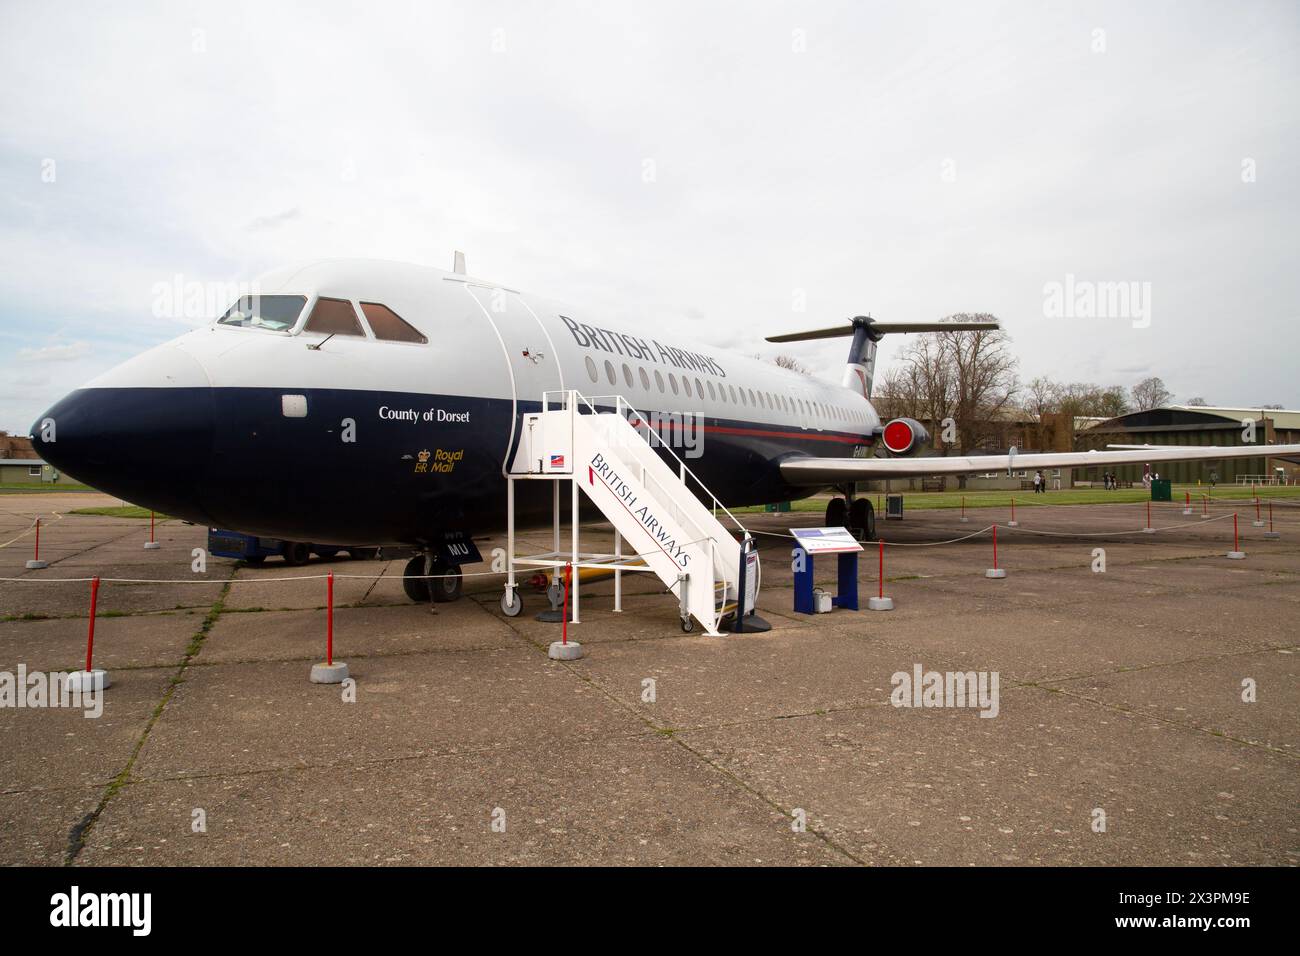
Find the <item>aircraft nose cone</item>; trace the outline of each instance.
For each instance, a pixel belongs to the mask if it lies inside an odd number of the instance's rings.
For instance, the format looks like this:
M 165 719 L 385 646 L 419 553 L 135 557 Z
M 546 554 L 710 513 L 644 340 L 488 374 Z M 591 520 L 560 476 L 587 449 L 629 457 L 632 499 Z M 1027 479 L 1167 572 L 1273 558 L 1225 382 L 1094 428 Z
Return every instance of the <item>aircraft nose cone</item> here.
M 200 502 L 199 486 L 211 462 L 214 428 L 213 395 L 200 363 L 182 351 L 174 348 L 146 353 L 153 361 L 141 363 L 136 359 L 63 398 L 32 425 L 33 445 L 41 456 L 70 478 L 138 505 L 201 523 L 208 523 Z

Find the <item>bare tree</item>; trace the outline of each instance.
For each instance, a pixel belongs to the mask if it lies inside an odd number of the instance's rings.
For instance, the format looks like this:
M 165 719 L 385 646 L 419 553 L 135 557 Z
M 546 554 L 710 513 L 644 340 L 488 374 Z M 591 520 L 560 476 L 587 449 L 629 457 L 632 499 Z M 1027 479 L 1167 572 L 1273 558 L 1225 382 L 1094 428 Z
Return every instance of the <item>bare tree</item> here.
M 940 347 L 948 359 L 953 378 L 952 413 L 962 451 L 970 451 L 986 443 L 1000 444 L 1001 430 L 998 425 L 1001 414 L 1019 391 L 1018 361 L 1008 348 L 1009 338 L 1002 330 L 939 332 Z M 986 314 L 958 313 L 947 318 L 956 321 L 993 321 L 996 317 Z
M 1186 400 L 1186 405 L 1193 407 L 1208 407 L 1208 402 L 1202 397 L 1193 397 Z
M 773 359 L 773 363 L 779 367 L 786 369 L 805 375 L 810 374 L 808 369 L 794 357 L 782 354 L 784 355 L 778 355 Z
M 1131 392 L 1133 404 L 1138 410 L 1147 410 L 1161 407 L 1169 402 L 1173 396 L 1159 377 L 1149 377 L 1131 388 Z
M 1037 376 L 1028 383 L 1026 407 L 1040 422 L 1044 415 L 1060 410 L 1061 398 L 1061 386 L 1047 378 L 1043 376 Z

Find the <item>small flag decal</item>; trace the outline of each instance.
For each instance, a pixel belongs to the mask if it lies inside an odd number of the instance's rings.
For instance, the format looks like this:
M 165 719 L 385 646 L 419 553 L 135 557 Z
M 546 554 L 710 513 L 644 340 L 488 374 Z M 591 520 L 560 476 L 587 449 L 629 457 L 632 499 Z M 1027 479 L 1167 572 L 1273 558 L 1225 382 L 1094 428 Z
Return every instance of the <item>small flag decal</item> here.
M 553 453 L 550 457 L 550 466 L 553 468 L 565 468 L 565 456 L 562 454 L 557 455 Z

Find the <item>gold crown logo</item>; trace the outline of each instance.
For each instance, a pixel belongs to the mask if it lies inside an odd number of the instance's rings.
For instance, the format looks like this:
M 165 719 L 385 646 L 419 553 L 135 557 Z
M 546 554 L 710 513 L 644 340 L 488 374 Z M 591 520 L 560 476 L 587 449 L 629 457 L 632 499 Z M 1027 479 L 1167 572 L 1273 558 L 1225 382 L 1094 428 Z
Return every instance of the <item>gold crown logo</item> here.
M 418 461 L 422 463 L 427 463 L 432 455 L 429 450 L 422 450 L 417 454 Z

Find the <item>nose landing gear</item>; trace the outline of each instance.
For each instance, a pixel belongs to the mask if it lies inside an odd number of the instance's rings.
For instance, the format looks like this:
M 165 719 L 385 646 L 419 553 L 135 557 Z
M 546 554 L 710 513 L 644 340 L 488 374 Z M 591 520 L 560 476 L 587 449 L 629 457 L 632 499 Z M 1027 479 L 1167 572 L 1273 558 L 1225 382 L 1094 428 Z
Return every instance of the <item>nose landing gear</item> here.
M 403 575 L 403 588 L 408 598 L 417 603 L 447 603 L 459 599 L 463 592 L 463 579 L 460 565 L 446 563 L 432 552 L 427 551 L 411 558 L 406 564 Z

